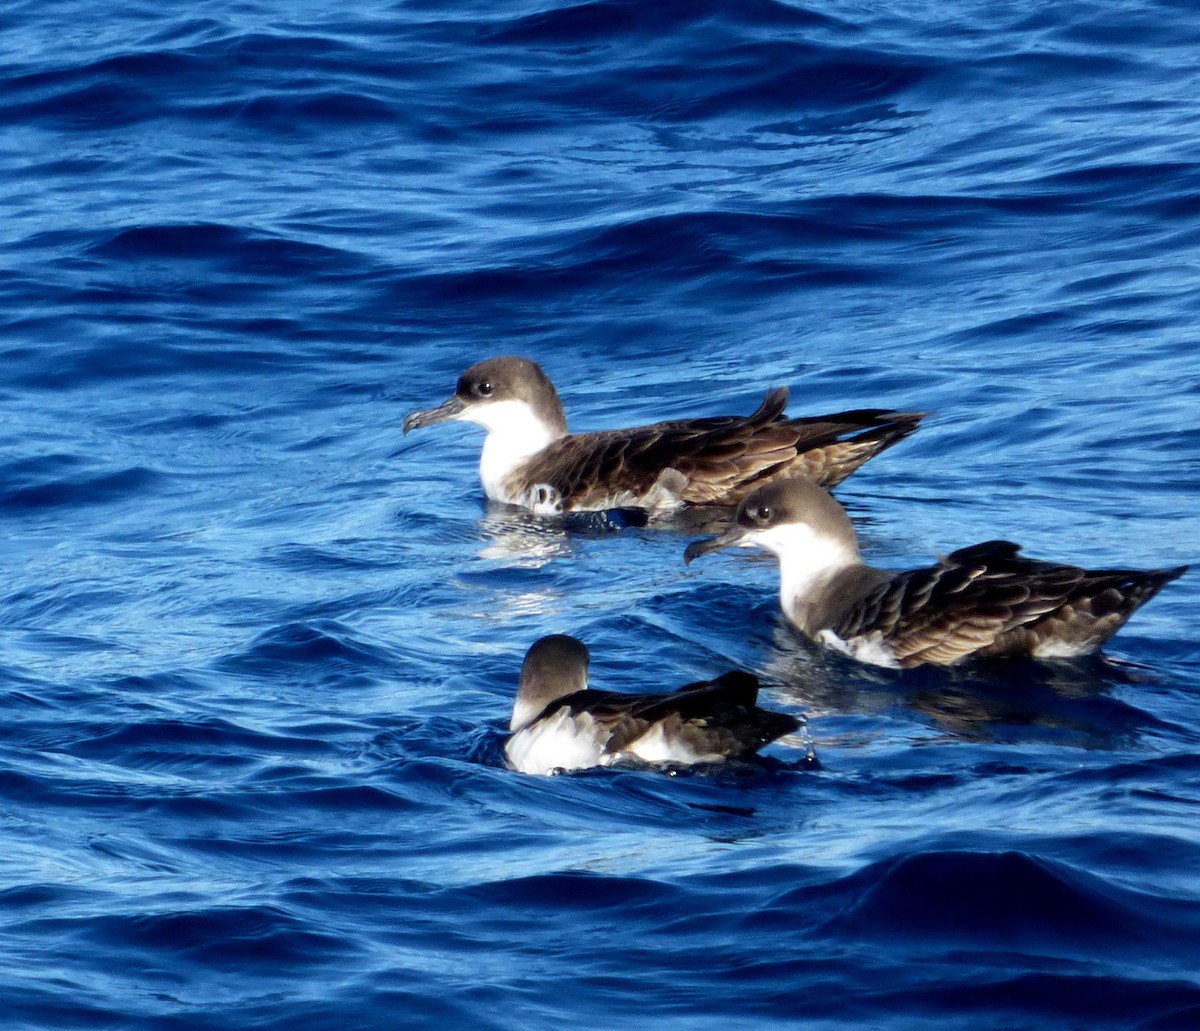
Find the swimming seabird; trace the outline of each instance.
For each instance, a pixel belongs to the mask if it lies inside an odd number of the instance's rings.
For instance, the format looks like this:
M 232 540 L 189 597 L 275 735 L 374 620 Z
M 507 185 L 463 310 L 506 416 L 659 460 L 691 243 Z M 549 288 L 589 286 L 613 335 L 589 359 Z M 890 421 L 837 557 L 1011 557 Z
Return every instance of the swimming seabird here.
M 448 420 L 475 422 L 487 431 L 478 471 L 488 498 L 528 508 L 538 514 L 632 508 L 667 510 L 688 506 L 735 506 L 752 488 L 784 475 L 803 475 L 832 488 L 870 458 L 913 433 L 924 413 L 871 409 L 795 419 L 783 415 L 789 394 L 786 388 L 772 389 L 752 415 L 673 420 L 624 430 L 569 434 L 561 402 L 551 381 L 534 361 L 509 355 L 475 363 L 460 376 L 454 395 L 437 408 L 412 412 L 403 420 L 403 432 Z
M 579 639 L 565 635 L 551 635 L 538 640 L 526 652 L 504 753 L 518 772 L 536 774 L 609 765 L 624 760 L 681 764 L 714 763 L 730 758 L 751 755 L 778 737 L 798 729 L 800 722 L 790 715 L 756 707 L 759 682 L 753 674 L 731 671 L 711 681 L 692 683 L 671 692 L 632 694 L 587 688 L 588 649 Z
M 892 667 L 912 667 L 925 664 L 949 665 L 972 656 L 1067 658 L 1090 653 L 1118 630 L 1136 609 L 1188 567 L 1144 571 L 1119 569 L 1091 570 L 1021 557 L 1018 545 L 997 539 L 955 551 L 935 565 L 903 572 L 885 571 L 863 563 L 854 530 L 843 507 L 821 488 L 805 480 L 787 479 L 757 489 L 739 505 L 732 528 L 720 535 L 692 542 L 685 551 L 685 561 L 726 546 L 757 547 L 773 552 L 779 559 L 781 607 L 789 620 L 808 637 L 868 663 Z

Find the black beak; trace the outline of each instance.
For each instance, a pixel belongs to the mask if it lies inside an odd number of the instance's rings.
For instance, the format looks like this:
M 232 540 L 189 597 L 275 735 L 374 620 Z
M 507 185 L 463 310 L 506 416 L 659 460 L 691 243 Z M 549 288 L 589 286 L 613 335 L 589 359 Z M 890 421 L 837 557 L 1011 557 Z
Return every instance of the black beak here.
M 685 550 L 684 555 L 685 564 L 689 564 L 696 558 L 707 553 L 738 545 L 747 532 L 741 527 L 736 524 L 722 534 L 697 540 L 690 543 Z
M 402 434 L 407 434 L 410 430 L 454 419 L 464 410 L 464 403 L 457 394 L 448 399 L 444 404 L 432 409 L 414 411 L 405 416 L 402 425 Z

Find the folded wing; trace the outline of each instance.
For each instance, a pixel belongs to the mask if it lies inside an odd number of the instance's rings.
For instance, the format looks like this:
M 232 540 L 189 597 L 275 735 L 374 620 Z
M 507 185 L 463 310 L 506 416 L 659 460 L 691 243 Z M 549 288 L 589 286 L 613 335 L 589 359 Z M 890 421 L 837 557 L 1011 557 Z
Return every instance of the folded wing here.
M 521 470 L 525 479 L 554 486 L 573 510 L 641 504 L 652 490 L 670 488 L 680 504 L 730 506 L 767 480 L 784 475 L 804 475 L 828 487 L 837 484 L 865 461 L 914 431 L 923 413 L 904 413 L 879 409 L 855 410 L 827 416 L 793 419 L 782 416 L 789 395 L 784 387 L 770 391 L 752 415 L 670 421 L 633 429 L 572 435 L 558 441 L 553 451 L 539 456 Z
M 879 585 L 830 629 L 844 640 L 876 632 L 891 647 L 901 667 L 924 663 L 949 664 L 970 655 L 1071 655 L 1089 652 L 1117 631 L 1133 612 L 1187 567 L 1168 570 L 1089 570 L 1025 558 L 1011 541 L 991 541 L 955 552 L 935 566 L 902 573 Z

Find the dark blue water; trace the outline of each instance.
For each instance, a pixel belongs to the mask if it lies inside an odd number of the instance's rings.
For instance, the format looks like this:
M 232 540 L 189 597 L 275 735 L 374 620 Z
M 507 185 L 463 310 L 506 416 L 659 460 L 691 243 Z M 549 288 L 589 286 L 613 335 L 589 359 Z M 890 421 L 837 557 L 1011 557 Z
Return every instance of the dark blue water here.
M 1164 590 L 1094 662 L 900 674 L 811 653 L 780 624 L 772 563 L 742 554 L 684 568 L 682 533 L 559 527 L 484 505 L 476 476 L 479 434 L 453 425 L 400 438 L 402 413 L 443 400 L 462 366 L 497 352 L 534 356 L 558 382 L 575 429 L 751 410 L 769 385 L 791 385 L 795 414 L 884 405 L 934 412 L 922 429 L 842 488 L 873 562 L 899 566 L 998 535 L 1043 556 L 1093 564 L 1170 565 L 1200 560 L 1200 22 L 1191 3 L 1102 4 L 681 2 L 144 3 L 18 0 L 0 12 L 0 686 L 0 1023 L 7 1028 L 435 1028 L 1192 1029 L 1200 1027 L 1200 607 L 1195 573 Z M 780 743 L 761 767 L 674 776 L 628 770 L 531 779 L 504 769 L 500 748 L 523 649 L 549 631 L 587 640 L 597 687 L 652 690 L 743 666 L 771 680 L 771 704 L 806 715 L 816 760 Z

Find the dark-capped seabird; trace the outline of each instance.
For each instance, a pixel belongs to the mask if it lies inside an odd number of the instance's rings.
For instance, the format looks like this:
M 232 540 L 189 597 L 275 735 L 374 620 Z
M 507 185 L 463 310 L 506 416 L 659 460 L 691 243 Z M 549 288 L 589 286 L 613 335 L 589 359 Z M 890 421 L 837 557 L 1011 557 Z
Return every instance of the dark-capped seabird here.
M 750 673 L 729 672 L 714 680 L 694 683 L 666 693 L 630 694 L 587 688 L 588 649 L 582 642 L 565 634 L 540 638 L 528 649 L 521 671 L 505 752 L 510 764 L 519 772 L 535 774 L 610 765 L 622 760 L 680 764 L 714 763 L 755 753 L 765 745 L 801 726 L 795 716 L 757 708 L 758 679 Z
M 726 533 L 690 543 L 685 552 L 685 561 L 726 546 L 757 547 L 773 552 L 779 559 L 781 607 L 788 619 L 808 637 L 866 662 L 888 667 L 912 667 L 925 664 L 949 665 L 970 657 L 1070 658 L 1091 652 L 1120 628 L 1132 613 L 1188 567 L 1153 570 L 1091 570 L 1021 557 L 1017 544 L 997 539 L 955 551 L 932 566 L 903 572 L 879 570 L 862 561 L 854 529 L 843 507 L 817 484 L 790 478 L 757 489 L 739 505 L 733 526 Z
M 669 510 L 689 506 L 734 506 L 753 488 L 784 475 L 804 475 L 831 488 L 875 455 L 912 433 L 925 413 L 870 409 L 806 418 L 787 418 L 783 413 L 788 397 L 787 388 L 773 388 L 753 414 L 669 421 L 627 429 L 569 435 L 562 406 L 552 383 L 535 361 L 507 355 L 475 363 L 460 376 L 454 395 L 439 407 L 407 414 L 402 431 L 450 420 L 475 422 L 487 431 L 479 466 L 483 489 L 490 499 L 528 508 L 538 514 L 630 508 Z

